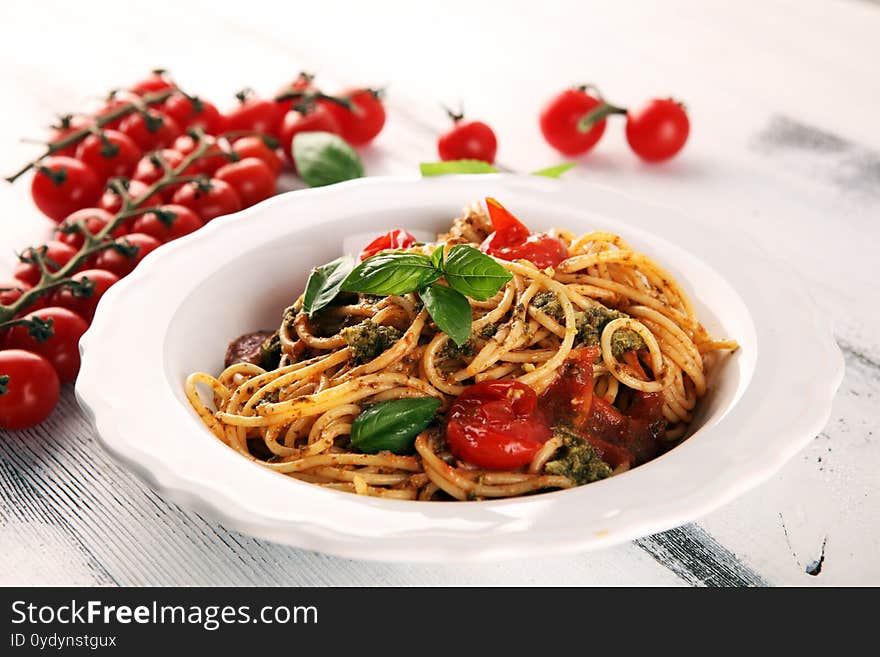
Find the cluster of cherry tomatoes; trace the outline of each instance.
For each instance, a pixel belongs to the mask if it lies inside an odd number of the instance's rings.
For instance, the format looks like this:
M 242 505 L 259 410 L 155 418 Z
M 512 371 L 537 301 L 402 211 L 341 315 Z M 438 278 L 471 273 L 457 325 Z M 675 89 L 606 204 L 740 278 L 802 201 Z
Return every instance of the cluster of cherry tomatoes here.
M 110 236 L 124 248 L 105 248 L 89 258 L 68 283 L 47 291 L 15 318 L 32 321 L 0 331 L 0 429 L 19 429 L 42 422 L 58 403 L 60 385 L 74 380 L 79 370 L 78 340 L 85 333 L 103 294 L 160 245 L 193 232 L 216 217 L 241 210 L 275 194 L 278 177 L 285 165 L 295 169 L 291 151 L 293 136 L 304 131 L 334 132 L 353 145 L 365 145 L 377 136 L 385 123 L 385 111 L 378 92 L 354 88 L 329 97 L 316 88 L 310 75 L 301 74 L 272 98 L 263 98 L 250 91 L 240 93 L 238 105 L 224 114 L 209 101 L 183 93 L 165 72 L 157 70 L 125 91 L 117 92 L 94 114 L 65 117 L 48 141 L 48 155 L 35 163 L 31 191 L 36 206 L 57 225 L 51 242 L 24 251 L 10 281 L 0 280 L 0 306 L 11 306 L 27 291 L 42 284 L 42 266 L 54 273 L 81 254 L 86 239 L 77 225 L 95 235 L 116 220 L 124 205 L 123 195 L 154 211 L 136 214 L 114 229 Z M 180 182 L 150 193 L 151 187 L 208 140 L 207 151 L 179 174 Z M 165 93 L 167 97 L 159 103 L 144 104 L 143 98 Z M 117 117 L 114 113 L 135 103 L 138 109 Z M 76 284 L 84 281 L 91 293 L 79 295 Z M 32 328 L 46 325 L 45 334 Z M 88 130 L 79 140 L 71 137 Z
M 605 131 L 607 117 L 617 114 L 626 116 L 626 139 L 632 150 L 646 162 L 659 162 L 671 158 L 683 148 L 688 138 L 690 126 L 688 116 L 683 105 L 671 99 L 652 99 L 638 109 L 630 110 L 608 104 L 594 88 L 586 85 L 564 90 L 550 99 L 540 113 L 539 123 L 542 134 L 547 143 L 562 154 L 569 156 L 579 156 L 588 152 L 598 143 Z M 497 138 L 491 127 L 480 121 L 464 121 L 462 115 L 449 112 L 454 125 L 438 137 L 438 150 L 440 158 L 445 161 L 451 160 L 472 159 L 493 163 L 497 149 Z

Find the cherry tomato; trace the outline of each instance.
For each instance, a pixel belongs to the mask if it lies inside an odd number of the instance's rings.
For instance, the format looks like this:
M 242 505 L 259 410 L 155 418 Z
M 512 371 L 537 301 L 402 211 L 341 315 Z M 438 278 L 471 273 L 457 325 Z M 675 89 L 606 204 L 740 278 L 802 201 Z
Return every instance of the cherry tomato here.
M 82 221 L 84 226 L 93 236 L 100 231 L 113 220 L 113 216 L 105 210 L 98 208 L 84 208 L 73 213 L 57 226 L 53 236 L 56 241 L 64 243 L 75 249 L 79 249 L 84 244 L 84 235 L 78 230 L 70 232 L 64 230 L 66 228 Z
M 122 107 L 130 104 L 135 101 L 139 101 L 139 96 L 126 92 L 112 92 L 103 105 L 95 114 L 95 118 L 103 118 Z M 103 129 L 112 129 L 117 130 L 126 116 L 118 117 L 103 125 Z
M 57 241 L 50 241 L 45 246 L 45 254 L 47 269 L 51 272 L 55 272 L 65 265 L 77 254 L 77 250 L 67 244 Z M 27 283 L 32 286 L 37 284 L 42 276 L 37 264 L 19 261 L 12 272 L 14 277 Z M 34 248 L 27 249 L 23 255 L 27 257 L 33 254 Z M 43 247 L 36 247 L 37 251 Z
M 0 279 L 0 305 L 12 305 L 22 294 L 31 289 L 32 285 L 20 279 Z
M 627 111 L 626 138 L 633 151 L 644 160 L 650 162 L 658 162 L 671 158 L 683 148 L 689 136 L 689 120 L 683 105 L 671 99 L 653 99 L 640 109 Z
M 207 188 L 197 182 L 187 183 L 174 194 L 172 202 L 190 208 L 206 223 L 219 216 L 233 213 L 243 209 L 242 201 L 235 189 L 225 181 L 212 178 L 207 184 Z
M 282 160 L 278 155 L 274 149 L 268 146 L 262 137 L 258 136 L 247 136 L 236 140 L 232 145 L 232 151 L 242 158 L 255 157 L 264 161 L 272 170 L 275 177 L 280 174 L 283 164 Z
M 34 202 L 45 215 L 57 223 L 76 210 L 93 205 L 101 193 L 102 181 L 92 168 L 77 159 L 65 156 L 52 156 L 43 160 L 36 168 L 36 172 L 32 180 L 31 191 Z
M 385 110 L 377 92 L 365 89 L 354 89 L 341 92 L 340 97 L 349 99 L 353 106 L 352 111 L 332 101 L 323 101 L 318 104 L 327 108 L 336 118 L 341 130 L 341 136 L 352 145 L 364 145 L 373 140 L 381 131 L 384 125 L 386 118 Z
M 540 406 L 550 418 L 553 424 L 570 424 L 578 428 L 584 423 L 590 414 L 594 389 L 593 366 L 600 353 L 599 347 L 585 347 L 572 350 L 553 381 L 542 394 L 540 398 Z
M 540 127 L 545 140 L 554 148 L 564 154 L 572 156 L 581 155 L 595 146 L 604 133 L 606 125 L 605 119 L 600 120 L 586 132 L 581 132 L 578 128 L 578 124 L 584 116 L 602 104 L 602 100 L 580 88 L 571 88 L 560 93 L 549 101 L 540 113 Z
M 119 243 L 123 244 L 127 243 L 138 248 L 135 256 L 127 256 L 112 248 L 101 251 L 96 260 L 95 269 L 101 269 L 112 273 L 121 278 L 129 274 L 144 257 L 161 245 L 160 241 L 149 235 L 138 233 L 132 233 L 115 240 Z
M 166 71 L 157 69 L 151 72 L 150 75 L 132 85 L 128 90 L 140 96 L 150 93 L 155 93 L 176 87 L 176 85 Z
M 80 115 L 65 115 L 59 118 L 59 124 L 53 127 L 53 132 L 52 136 L 48 142 L 50 146 L 55 144 L 59 141 L 73 133 L 81 130 L 90 126 L 95 122 L 93 118 Z M 77 149 L 77 143 L 73 143 L 55 152 L 55 155 L 63 156 L 74 157 Z
M 122 177 L 130 175 L 141 156 L 141 150 L 127 135 L 115 130 L 103 130 L 100 135 L 92 134 L 81 141 L 76 151 L 76 157 L 92 168 L 95 172 L 105 180 L 112 177 Z
M 243 93 L 239 95 L 240 104 L 226 115 L 226 131 L 253 131 L 278 137 L 278 131 L 286 108 L 283 104 L 270 99 L 261 98 L 251 93 Z
M 489 469 L 513 469 L 528 465 L 541 447 L 552 435 L 549 423 L 543 413 L 537 406 L 537 396 L 533 389 L 527 385 L 514 380 L 485 381 L 468 387 L 453 402 L 449 412 L 446 430 L 447 441 L 454 456 L 470 464 Z
M 7 430 L 21 429 L 33 426 L 45 420 L 51 413 L 58 401 L 60 388 L 59 379 L 51 363 L 40 355 L 19 349 L 0 350 L 0 428 Z
M 152 185 L 164 176 L 165 171 L 156 156 L 160 156 L 171 168 L 176 169 L 185 159 L 184 155 L 173 149 L 161 149 L 161 150 L 146 154 L 136 165 L 132 179 L 143 183 L 148 186 Z M 170 200 L 176 190 L 180 187 L 182 183 L 163 187 L 159 193 L 164 200 Z M 196 163 L 193 163 L 184 170 L 181 175 L 188 176 L 194 176 L 200 173 L 196 167 Z
M 215 135 L 224 131 L 225 119 L 214 104 L 201 98 L 188 96 L 179 92 L 169 97 L 162 106 L 162 111 L 173 118 L 181 128 L 185 129 L 197 127 L 202 127 L 207 134 Z
M 8 348 L 23 349 L 43 356 L 51 363 L 56 372 L 61 383 L 72 381 L 76 378 L 80 365 L 80 357 L 78 347 L 78 341 L 88 327 L 87 321 L 67 308 L 52 306 L 28 313 L 25 318 L 37 317 L 44 321 L 52 319 L 52 336 L 42 342 L 30 335 L 26 326 L 16 326 L 11 329 L 6 342 Z
M 314 76 L 308 73 L 300 72 L 298 76 L 290 84 L 282 86 L 275 94 L 276 98 L 290 92 L 304 92 L 315 88 L 313 82 Z M 275 101 L 281 104 L 285 112 L 293 109 L 293 105 L 297 103 L 296 99 L 281 101 Z
M 533 233 L 493 198 L 487 198 L 486 202 L 494 230 L 479 247 L 481 251 L 505 260 L 527 259 L 540 269 L 554 267 L 568 257 L 568 250 L 560 240 L 545 233 Z
M 123 119 L 119 127 L 119 131 L 127 135 L 145 152 L 170 146 L 182 131 L 176 121 L 168 115 L 158 110 L 150 108 L 143 113 L 135 112 L 128 115 Z
M 137 218 L 132 227 L 132 232 L 149 235 L 162 242 L 168 242 L 195 231 L 204 225 L 196 214 L 190 209 L 181 205 L 167 204 L 159 207 L 165 214 L 165 219 L 170 219 L 170 225 L 153 213 L 147 213 Z
M 150 207 L 160 205 L 163 201 L 159 193 L 155 193 L 148 197 L 145 201 L 141 202 L 140 201 L 149 190 L 149 186 L 138 180 L 128 180 L 124 182 L 132 201 L 139 202 L 138 207 Z M 98 207 L 113 215 L 119 213 L 122 207 L 122 199 L 113 187 L 108 187 L 104 192 L 98 202 Z
M 394 229 L 370 242 L 360 253 L 360 260 L 364 260 L 384 250 L 397 250 L 407 248 L 415 244 L 417 240 L 413 235 L 402 229 Z
M 269 166 L 259 158 L 245 158 L 239 161 L 227 164 L 216 171 L 214 177 L 227 183 L 237 192 L 241 200 L 243 207 L 249 207 L 274 195 L 276 188 L 276 178 Z
M 230 160 L 216 143 L 216 139 L 209 135 L 203 138 L 211 144 L 204 156 L 196 160 L 193 164 L 197 173 L 203 173 L 210 176 L 215 171 L 229 162 Z M 189 155 L 198 147 L 198 142 L 191 136 L 187 134 L 183 134 L 176 139 L 173 144 L 173 150 L 177 151 L 185 156 Z
M 462 121 L 461 115 L 452 115 L 454 123 L 453 127 L 445 133 L 440 135 L 438 141 L 438 152 L 441 160 L 473 159 L 493 163 L 497 152 L 497 141 L 495 133 L 487 124 L 479 121 Z
M 93 284 L 92 294 L 87 297 L 76 297 L 70 289 L 65 288 L 52 295 L 50 304 L 69 309 L 89 322 L 92 320 L 99 300 L 110 287 L 120 280 L 119 276 L 109 271 L 101 269 L 91 269 L 78 272 L 71 277 L 73 280 L 80 281 L 87 279 Z
M 291 148 L 294 136 L 302 132 L 311 132 L 322 131 L 340 135 L 341 129 L 334 115 L 322 105 L 318 104 L 311 110 L 305 114 L 296 110 L 292 110 L 286 113 L 279 129 L 279 140 L 289 162 L 293 163 Z

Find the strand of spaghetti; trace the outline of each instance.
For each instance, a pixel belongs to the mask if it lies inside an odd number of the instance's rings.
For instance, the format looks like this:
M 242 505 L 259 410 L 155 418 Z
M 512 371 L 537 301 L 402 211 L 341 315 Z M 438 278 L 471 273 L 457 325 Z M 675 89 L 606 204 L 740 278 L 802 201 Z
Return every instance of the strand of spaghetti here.
M 346 341 L 341 335 L 337 335 L 329 337 L 321 337 L 314 335 L 311 328 L 309 319 L 307 314 L 303 313 L 298 313 L 294 320 L 294 329 L 301 340 L 308 346 L 316 349 L 327 350 L 338 349 L 346 345 Z
M 534 456 L 528 468 L 529 473 L 536 474 L 542 471 L 546 463 L 555 452 L 562 446 L 563 442 L 562 438 L 558 436 L 554 436 L 543 445 Z
M 391 347 L 372 360 L 347 372 L 344 376 L 334 380 L 341 381 L 376 372 L 389 366 L 399 360 L 416 347 L 427 316 L 427 311 L 423 309 L 418 315 L 401 338 Z
M 699 388 L 701 395 L 705 393 L 706 383 L 702 367 L 702 363 L 698 364 L 694 361 L 688 349 L 662 326 L 642 316 L 639 320 L 657 337 L 663 354 L 677 367 L 686 372 Z
M 519 363 L 511 363 L 513 364 L 500 365 L 481 372 L 474 377 L 475 382 L 479 383 L 484 381 L 500 379 L 520 368 Z
M 608 323 L 603 330 L 600 339 L 600 346 L 603 361 L 611 374 L 625 385 L 631 388 L 645 392 L 657 392 L 664 388 L 663 378 L 665 373 L 664 363 L 660 348 L 655 337 L 643 324 L 630 318 L 617 318 Z M 651 381 L 644 381 L 629 374 L 613 355 L 611 340 L 616 330 L 627 328 L 639 334 L 645 342 L 652 360 L 652 370 L 657 380 Z
M 433 387 L 448 395 L 458 396 L 462 393 L 465 387 L 449 381 L 439 370 L 436 364 L 439 359 L 439 352 L 445 346 L 448 341 L 448 336 L 443 333 L 438 333 L 431 341 L 424 353 L 420 363 L 421 369 L 425 377 Z
M 361 477 L 365 483 L 379 485 L 396 485 L 405 482 L 408 477 L 406 474 L 382 474 L 359 472 L 333 467 L 335 466 L 320 466 L 312 469 L 315 474 L 339 481 L 348 481 L 353 482 L 355 477 Z
M 214 417 L 213 411 L 207 407 L 197 390 L 197 384 L 201 383 L 210 387 L 216 396 L 219 396 L 225 400 L 230 395 L 228 390 L 220 381 L 207 374 L 198 372 L 189 375 L 185 382 L 185 394 L 192 407 L 210 430 L 220 439 L 227 443 L 222 425 Z
M 322 454 L 310 456 L 295 460 L 278 463 L 267 463 L 266 465 L 275 471 L 287 474 L 293 472 L 298 472 L 321 466 L 332 465 L 374 466 L 381 468 L 390 468 L 412 472 L 420 472 L 422 468 L 418 460 L 412 456 L 403 456 L 391 454 L 381 454 L 377 455 L 354 453 L 342 453 L 338 454 Z
M 557 350 L 543 349 L 528 350 L 510 351 L 500 356 L 499 360 L 506 362 L 517 363 L 532 363 L 545 361 L 554 355 Z

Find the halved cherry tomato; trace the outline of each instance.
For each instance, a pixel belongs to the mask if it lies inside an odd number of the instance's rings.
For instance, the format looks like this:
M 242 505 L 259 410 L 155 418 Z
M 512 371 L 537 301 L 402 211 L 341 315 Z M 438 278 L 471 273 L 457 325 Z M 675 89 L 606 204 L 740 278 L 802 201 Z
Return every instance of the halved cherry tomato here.
M 48 217 L 57 223 L 76 210 L 93 205 L 101 194 L 102 182 L 97 173 L 89 166 L 77 159 L 65 156 L 52 156 L 43 160 L 36 168 L 31 187 L 32 197 L 38 208 Z
M 132 233 L 115 240 L 119 243 L 127 243 L 138 248 L 134 256 L 127 256 L 112 248 L 107 248 L 99 253 L 94 268 L 108 271 L 121 278 L 129 274 L 144 257 L 161 245 L 160 241 L 149 235 L 138 233 Z
M 502 259 L 511 261 L 519 259 L 528 260 L 540 269 L 554 267 L 568 257 L 568 250 L 560 240 L 545 233 L 532 233 L 494 198 L 487 198 L 486 202 L 494 230 L 480 245 L 480 249 L 484 252 Z
M 143 201 L 141 201 L 149 190 L 149 186 L 137 180 L 128 180 L 124 182 L 132 201 L 140 202 L 138 207 L 151 207 L 159 205 L 164 201 L 158 193 L 154 193 Z M 122 199 L 113 187 L 108 187 L 103 194 L 98 202 L 98 207 L 113 215 L 119 213 L 122 207 Z
M 201 127 L 207 134 L 215 135 L 224 131 L 225 119 L 214 104 L 195 96 L 190 97 L 179 92 L 169 97 L 162 106 L 162 111 L 173 118 L 182 129 Z
M 577 126 L 584 116 L 602 104 L 602 99 L 588 93 L 586 89 L 578 87 L 565 90 L 551 99 L 540 113 L 540 128 L 545 139 L 552 147 L 564 154 L 572 156 L 583 154 L 595 146 L 604 133 L 606 125 L 605 119 L 600 120 L 587 131 L 581 132 Z
M 66 244 L 76 249 L 80 248 L 84 242 L 84 235 L 78 230 L 70 231 L 64 230 L 70 226 L 82 222 L 85 228 L 90 234 L 95 235 L 111 222 L 114 216 L 102 208 L 84 208 L 73 213 L 57 226 L 53 236 L 56 241 Z
M 540 400 L 541 407 L 549 416 L 553 424 L 562 424 L 580 426 L 586 422 L 591 412 L 594 386 L 593 365 L 600 353 L 599 347 L 586 347 L 572 350 L 553 381 L 542 394 Z
M 74 281 L 81 281 L 87 278 L 93 285 L 92 294 L 86 297 L 76 296 L 70 289 L 65 288 L 52 295 L 50 303 L 55 306 L 66 308 L 74 312 L 87 321 L 92 321 L 98 302 L 107 290 L 114 284 L 120 280 L 119 276 L 109 271 L 101 269 L 90 269 L 78 272 L 71 277 Z
M 279 129 L 279 140 L 289 162 L 293 164 L 291 149 L 294 136 L 302 132 L 311 132 L 322 131 L 340 135 L 341 129 L 335 116 L 322 105 L 315 105 L 311 111 L 304 113 L 296 110 L 292 110 L 286 113 Z
M 415 244 L 417 240 L 413 235 L 402 229 L 394 229 L 370 242 L 360 253 L 360 260 L 364 260 L 384 250 L 395 250 L 407 248 Z
M 193 211 L 206 223 L 219 216 L 233 213 L 242 209 L 243 205 L 240 197 L 233 187 L 226 182 L 212 177 L 206 185 L 198 182 L 191 182 L 184 185 L 173 195 L 172 202 L 189 208 Z
M 341 136 L 352 145 L 364 145 L 373 140 L 381 131 L 385 123 L 386 117 L 384 106 L 377 92 L 369 89 L 349 89 L 336 95 L 348 99 L 352 104 L 351 110 L 331 101 L 322 101 L 318 103 L 326 108 L 334 115 L 341 130 Z
M 68 309 L 54 306 L 37 310 L 27 314 L 24 319 L 35 317 L 45 321 L 52 319 L 52 336 L 40 342 L 28 332 L 28 328 L 24 326 L 16 326 L 11 329 L 6 341 L 6 347 L 14 349 L 22 349 L 39 354 L 47 359 L 53 366 L 61 383 L 72 381 L 76 378 L 80 365 L 80 356 L 78 346 L 78 341 L 88 328 L 87 322 L 80 316 Z
M 126 116 L 119 127 L 119 131 L 127 135 L 145 152 L 170 146 L 182 131 L 176 121 L 168 115 L 158 110 L 151 108 L 141 112 L 135 112 Z
M 124 133 L 114 130 L 104 130 L 97 134 L 91 134 L 81 141 L 76 151 L 76 157 L 92 168 L 95 172 L 105 180 L 112 177 L 124 177 L 130 175 L 141 156 L 141 151 L 135 142 Z
M 542 446 L 552 435 L 549 424 L 544 414 L 537 406 L 537 395 L 530 386 L 514 380 L 485 381 L 468 387 L 453 402 L 449 412 L 446 430 L 448 444 L 453 455 L 462 460 L 477 466 L 490 469 L 513 469 L 527 465 Z
M 58 376 L 50 362 L 40 355 L 20 349 L 7 349 L 0 351 L 0 428 L 7 430 L 16 430 L 33 426 L 45 420 L 51 413 L 58 401 L 60 385 Z
M 270 168 L 275 176 L 278 176 L 283 166 L 283 163 L 276 150 L 267 145 L 263 138 L 259 136 L 254 135 L 240 138 L 236 140 L 232 145 L 232 151 L 237 154 L 240 158 L 255 157 L 264 161 Z
M 235 189 L 241 200 L 243 207 L 249 207 L 274 195 L 276 188 L 276 178 L 269 166 L 259 158 L 245 158 L 237 162 L 233 162 L 223 166 L 215 172 L 214 177 L 227 183 Z
M 51 272 L 57 271 L 66 264 L 77 254 L 77 250 L 67 244 L 57 241 L 50 241 L 45 245 L 46 268 Z M 13 271 L 14 278 L 21 280 L 32 286 L 37 284 L 42 276 L 37 264 L 19 261 Z M 33 247 L 25 250 L 24 257 L 32 256 L 35 249 Z M 43 247 L 35 247 L 38 252 Z
M 132 227 L 132 232 L 149 235 L 162 242 L 168 242 L 195 231 L 203 226 L 202 220 L 190 209 L 181 205 L 167 204 L 157 208 L 162 211 L 165 218 L 161 220 L 156 213 L 147 213 L 137 218 Z M 170 218 L 170 224 L 164 221 Z
M 272 99 L 261 98 L 252 93 L 244 92 L 238 95 L 240 104 L 226 115 L 226 131 L 250 131 L 277 136 L 282 119 L 286 109 L 283 103 L 279 103 Z

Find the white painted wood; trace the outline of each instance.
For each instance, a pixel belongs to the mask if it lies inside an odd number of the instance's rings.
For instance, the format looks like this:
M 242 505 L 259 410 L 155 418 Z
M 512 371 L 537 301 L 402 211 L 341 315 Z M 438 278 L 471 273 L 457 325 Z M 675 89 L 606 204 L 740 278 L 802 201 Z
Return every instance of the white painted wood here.
M 109 86 L 122 85 L 158 64 L 172 70 L 182 85 L 219 102 L 247 84 L 268 93 L 301 69 L 317 71 L 327 80 L 388 84 L 389 127 L 365 154 L 369 173 L 414 173 L 419 160 L 435 159 L 433 133 L 446 123 L 438 102 L 464 102 L 470 116 L 490 121 L 500 135 L 499 161 L 523 171 L 562 161 L 541 140 L 535 118 L 542 101 L 556 89 L 577 81 L 597 82 L 611 99 L 627 104 L 669 92 L 686 101 L 693 121 L 693 135 L 683 156 L 663 167 L 642 166 L 627 150 L 620 125 L 611 125 L 602 143 L 569 177 L 584 177 L 747 235 L 781 263 L 798 271 L 836 323 L 836 334 L 847 355 L 847 374 L 826 430 L 769 482 L 707 517 L 685 537 L 709 543 L 715 562 L 708 575 L 668 546 L 682 545 L 682 536 L 667 536 L 576 557 L 475 566 L 363 564 L 286 548 L 240 536 L 162 500 L 104 456 L 68 390 L 52 419 L 37 429 L 0 436 L 0 583 L 121 584 L 673 584 L 725 582 L 741 563 L 768 584 L 880 584 L 880 503 L 876 465 L 880 460 L 880 317 L 874 280 L 880 231 L 880 81 L 879 8 L 875 3 L 778 0 L 763 3 L 667 2 L 446 2 L 428 6 L 399 2 L 248 3 L 246 10 L 215 2 L 153 2 L 121 11 L 119 3 L 4 3 L 0 10 L 0 84 L 4 90 L 4 120 L 0 125 L 0 170 L 10 171 L 35 152 L 18 137 L 37 137 L 54 112 L 83 108 Z M 31 205 L 27 182 L 0 186 L 0 273 L 13 263 L 12 251 L 46 238 L 49 225 Z M 826 557 L 817 577 L 804 572 L 821 553 Z

